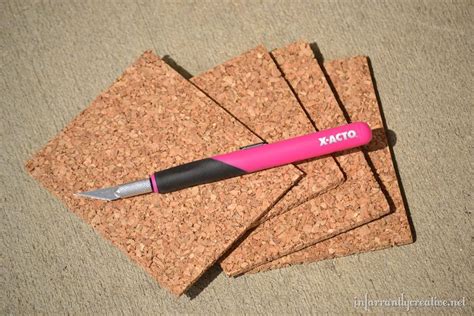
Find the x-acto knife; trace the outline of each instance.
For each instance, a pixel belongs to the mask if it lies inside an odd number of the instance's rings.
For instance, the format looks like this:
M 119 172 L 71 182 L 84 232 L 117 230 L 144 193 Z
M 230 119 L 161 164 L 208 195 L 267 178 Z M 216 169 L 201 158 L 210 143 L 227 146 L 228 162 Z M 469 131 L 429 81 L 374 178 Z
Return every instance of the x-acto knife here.
M 194 186 L 243 175 L 267 169 L 313 158 L 365 145 L 370 142 L 372 135 L 371 130 L 367 124 L 362 122 L 357 122 L 268 144 L 262 144 L 258 146 L 253 146 L 230 153 L 217 155 L 210 158 L 195 161 L 156 172 L 145 179 L 115 186 L 86 192 L 77 193 L 77 195 L 109 201 L 149 193 L 167 193 Z

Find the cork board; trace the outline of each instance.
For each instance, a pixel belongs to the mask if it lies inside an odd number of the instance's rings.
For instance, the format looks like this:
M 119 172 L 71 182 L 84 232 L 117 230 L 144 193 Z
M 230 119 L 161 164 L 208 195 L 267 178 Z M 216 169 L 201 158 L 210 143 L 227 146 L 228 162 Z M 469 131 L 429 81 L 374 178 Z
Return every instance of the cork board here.
M 236 275 L 241 274 L 265 263 L 299 250 L 376 219 L 389 212 L 389 206 L 360 148 L 345 152 L 335 157 L 345 174 L 347 180 L 336 188 L 309 201 L 283 214 L 266 221 L 250 233 L 220 264 L 228 275 Z M 309 46 L 304 43 L 295 43 L 284 48 L 276 50 L 272 54 L 289 83 L 294 87 L 297 95 L 319 129 L 326 129 L 347 123 L 343 114 L 320 68 L 313 61 L 313 54 Z
M 187 289 L 251 226 L 279 199 L 300 176 L 300 172 L 291 165 L 216 183 L 199 186 L 168 194 L 150 194 L 112 202 L 94 200 L 73 196 L 75 192 L 94 189 L 143 178 L 155 171 L 219 153 L 228 152 L 261 140 L 151 52 L 145 52 L 122 76 L 29 161 L 26 166 L 32 176 L 67 205 L 70 210 L 82 218 L 154 277 L 163 286 L 179 296 Z
M 311 262 L 358 253 L 388 248 L 394 246 L 408 244 L 414 242 L 402 196 L 398 183 L 390 151 L 383 121 L 372 80 L 367 57 L 358 56 L 351 58 L 326 62 L 324 67 L 351 121 L 366 121 L 372 129 L 382 131 L 374 134 L 373 140 L 366 148 L 372 164 L 385 190 L 391 209 L 391 213 L 377 220 L 324 241 L 259 267 L 254 272 L 277 268 L 294 264 Z
M 315 131 L 314 127 L 308 119 L 270 55 L 263 46 L 259 46 L 249 51 L 191 79 L 191 81 L 241 122 L 267 142 L 272 142 L 313 132 Z M 344 181 L 343 175 L 332 156 L 296 164 L 305 174 L 304 178 L 296 185 L 262 218 L 261 222 L 278 215 L 306 201 L 335 187 Z

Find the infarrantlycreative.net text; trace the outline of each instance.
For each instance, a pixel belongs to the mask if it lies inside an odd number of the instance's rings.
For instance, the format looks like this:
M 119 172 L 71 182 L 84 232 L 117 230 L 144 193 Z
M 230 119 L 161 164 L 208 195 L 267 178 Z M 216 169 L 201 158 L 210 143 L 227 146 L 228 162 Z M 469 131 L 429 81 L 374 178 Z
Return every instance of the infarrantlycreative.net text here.
M 366 311 L 370 310 L 372 308 L 385 308 L 387 307 L 402 308 L 409 312 L 410 309 L 421 308 L 429 308 L 433 307 L 444 308 L 464 308 L 467 304 L 467 299 L 466 297 L 451 299 L 440 298 L 433 296 L 426 298 L 410 298 L 403 294 L 395 298 L 378 299 L 370 298 L 367 293 L 362 297 L 355 297 L 353 301 L 353 306 L 356 308 L 360 308 Z

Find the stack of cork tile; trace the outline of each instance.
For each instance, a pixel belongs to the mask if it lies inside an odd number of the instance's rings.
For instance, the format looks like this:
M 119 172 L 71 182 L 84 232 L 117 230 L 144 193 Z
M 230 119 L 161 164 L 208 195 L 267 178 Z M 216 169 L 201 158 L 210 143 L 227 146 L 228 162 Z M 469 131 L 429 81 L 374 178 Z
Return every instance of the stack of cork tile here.
M 181 295 L 213 264 L 218 263 L 227 275 L 235 276 L 370 251 L 411 243 L 413 239 L 393 163 L 383 120 L 377 100 L 367 58 L 360 56 L 318 64 L 309 43 L 297 42 L 269 53 L 262 45 L 189 80 L 185 79 L 152 52 L 146 52 L 134 63 L 106 90 L 31 159 L 26 164 L 31 175 L 67 205 L 70 210 L 96 229 L 98 233 L 111 242 L 174 294 Z M 263 141 L 271 142 L 341 125 L 353 121 L 366 121 L 373 130 L 373 140 L 368 146 L 326 157 L 162 195 L 150 194 L 112 202 L 105 202 L 77 197 L 73 193 L 135 180 L 155 171 Z

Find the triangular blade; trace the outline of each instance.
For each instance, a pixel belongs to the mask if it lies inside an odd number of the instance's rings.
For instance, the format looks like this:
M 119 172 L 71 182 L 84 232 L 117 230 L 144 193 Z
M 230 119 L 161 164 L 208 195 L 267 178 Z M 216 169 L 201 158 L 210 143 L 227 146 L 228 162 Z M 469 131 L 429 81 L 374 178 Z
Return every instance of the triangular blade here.
M 105 188 L 91 191 L 83 192 L 76 193 L 75 195 L 86 197 L 90 198 L 103 200 L 107 201 L 111 201 L 115 200 L 120 199 L 120 197 L 116 192 L 118 188 L 118 186 L 114 186 L 114 187 Z
M 140 180 L 127 183 L 116 186 L 90 191 L 76 193 L 75 195 L 96 199 L 111 201 L 123 198 L 126 198 L 139 195 L 153 192 L 152 184 L 149 178 Z

